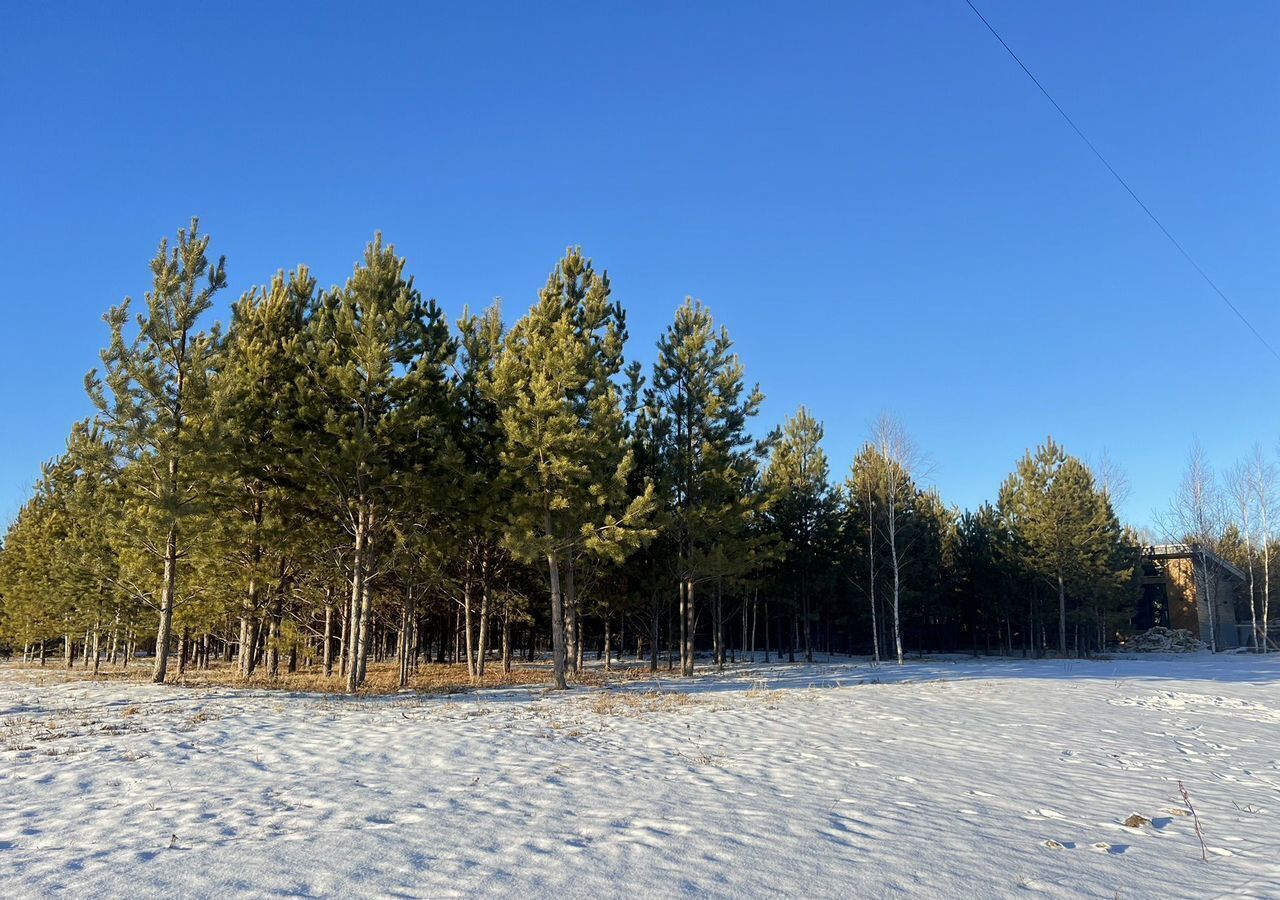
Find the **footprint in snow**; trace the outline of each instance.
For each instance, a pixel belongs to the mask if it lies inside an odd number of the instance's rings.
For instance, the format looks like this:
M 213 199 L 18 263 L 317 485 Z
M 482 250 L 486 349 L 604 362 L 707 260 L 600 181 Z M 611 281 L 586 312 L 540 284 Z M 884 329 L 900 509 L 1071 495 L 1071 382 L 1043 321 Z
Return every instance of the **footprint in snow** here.
M 1130 845 L 1117 844 L 1115 845 L 1104 842 L 1098 842 L 1091 845 L 1091 849 L 1097 852 L 1112 855 L 1121 855 L 1127 852 Z
M 1073 841 L 1061 842 L 1051 839 L 1043 841 L 1042 845 L 1048 849 L 1056 850 L 1071 849 L 1075 849 L 1076 845 Z

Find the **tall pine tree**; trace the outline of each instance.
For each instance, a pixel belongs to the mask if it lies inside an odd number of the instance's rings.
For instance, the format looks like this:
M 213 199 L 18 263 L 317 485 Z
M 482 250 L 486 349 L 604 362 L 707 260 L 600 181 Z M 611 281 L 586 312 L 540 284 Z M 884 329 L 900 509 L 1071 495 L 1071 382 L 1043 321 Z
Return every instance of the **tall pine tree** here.
M 226 283 L 225 258 L 210 266 L 207 252 L 209 237 L 200 234 L 196 218 L 188 229 L 179 230 L 175 247 L 163 240 L 151 264 L 153 287 L 145 296 L 146 311 L 136 316 L 137 334 L 129 341 L 125 334 L 131 300 L 111 309 L 105 317 L 112 334 L 111 344 L 102 354 L 104 376 L 92 371 L 86 378 L 86 388 L 120 452 L 132 462 L 131 497 L 160 535 L 151 548 L 163 563 L 153 681 L 162 683 L 166 675 L 180 555 L 181 523 L 192 511 L 198 482 L 182 465 L 193 450 L 187 426 L 193 410 L 204 398 L 207 378 L 218 341 L 217 331 L 201 333 L 197 324 Z

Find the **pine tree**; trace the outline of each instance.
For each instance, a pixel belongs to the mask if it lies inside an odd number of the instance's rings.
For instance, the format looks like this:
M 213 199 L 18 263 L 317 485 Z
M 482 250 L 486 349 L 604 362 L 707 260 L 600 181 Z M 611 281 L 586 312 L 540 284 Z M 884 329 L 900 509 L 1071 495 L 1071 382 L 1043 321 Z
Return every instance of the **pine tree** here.
M 268 612 L 267 659 L 270 677 L 278 677 L 284 600 L 297 573 L 299 546 L 307 531 L 295 460 L 308 439 L 299 416 L 299 383 L 305 379 L 305 347 L 307 316 L 314 302 L 316 283 L 305 266 L 288 276 L 279 271 L 267 288 L 254 288 L 233 305 L 230 325 L 211 380 L 211 412 L 205 421 L 210 477 L 217 480 L 216 498 L 205 533 L 220 538 L 212 541 L 212 553 L 235 560 L 234 572 L 228 580 L 240 590 L 239 615 L 240 674 L 247 679 L 253 672 L 262 611 Z
M 136 316 L 137 334 L 130 342 L 124 338 L 130 300 L 110 310 L 105 317 L 112 334 L 111 344 L 102 354 L 103 378 L 93 371 L 86 378 L 86 387 L 121 454 L 135 463 L 129 481 L 133 500 L 163 536 L 153 550 L 163 561 L 153 681 L 162 683 L 166 675 L 180 555 L 180 523 L 191 512 L 197 481 L 182 465 L 193 446 L 186 429 L 193 410 L 203 398 L 205 384 L 218 341 L 217 329 L 210 333 L 197 332 L 198 322 L 226 283 L 225 258 L 210 266 L 207 254 L 209 238 L 200 234 L 196 218 L 188 229 L 179 229 L 175 247 L 163 240 L 151 264 L 154 288 L 145 295 L 146 311 Z
M 999 505 L 1001 516 L 1014 534 L 1028 569 L 1055 587 L 1058 599 L 1058 653 L 1067 654 L 1067 594 L 1073 586 L 1085 591 L 1093 589 L 1109 572 L 1115 549 L 1122 535 L 1105 495 L 1097 489 L 1089 468 L 1049 438 L 1045 444 L 1026 454 L 1000 490 Z
M 372 638 L 370 625 L 379 549 L 395 518 L 398 505 L 418 494 L 424 480 L 443 478 L 443 458 L 449 453 L 447 369 L 456 348 L 436 302 L 425 300 L 404 273 L 405 262 L 378 234 L 344 288 L 323 294 L 309 323 L 306 350 L 308 376 L 300 383 L 300 413 L 311 435 L 299 457 L 300 474 L 314 494 L 339 519 L 351 542 L 347 654 L 347 689 L 354 692 L 363 682 Z
M 628 496 L 628 475 L 634 461 L 628 451 L 619 389 L 613 380 L 622 371 L 626 330 L 621 306 L 611 301 L 608 273 L 598 274 L 579 248 L 571 248 L 549 277 L 537 303 L 510 331 L 494 377 L 506 442 L 502 456 L 504 475 L 512 489 L 505 532 L 507 546 L 525 561 L 544 560 L 548 568 L 555 686 L 566 688 L 565 598 L 561 580 L 561 564 L 580 550 L 617 560 L 652 535 L 646 524 L 653 503 L 651 488 L 636 496 Z M 572 579 L 565 585 L 572 594 Z
M 663 419 L 662 434 L 663 499 L 677 554 L 676 568 L 680 601 L 681 669 L 685 676 L 694 674 L 695 586 L 745 564 L 745 553 L 730 553 L 732 540 L 746 536 L 759 495 L 745 490 L 758 471 L 758 452 L 746 428 L 764 400 L 758 387 L 746 390 L 743 368 L 725 328 L 715 329 L 710 311 L 700 303 L 687 298 L 659 343 L 652 381 L 653 401 Z
M 99 672 L 101 631 L 118 610 L 116 584 L 118 563 L 111 533 L 112 526 L 119 523 L 119 496 L 114 451 L 101 428 L 89 422 L 81 422 L 74 426 L 64 455 L 45 469 L 44 487 L 58 518 L 58 539 L 46 564 L 54 575 L 76 633 L 89 632 L 84 650 L 86 659 L 92 654 L 94 675 Z
M 764 475 L 764 488 L 768 497 L 768 518 L 787 548 L 780 567 L 784 578 L 799 597 L 805 660 L 812 663 L 813 654 L 811 630 L 813 596 L 816 590 L 830 592 L 831 561 L 838 528 L 837 497 L 830 487 L 827 457 L 821 446 L 824 427 L 802 406 L 784 425 Z
M 1011 613 L 1011 602 L 1005 560 L 1001 552 L 1001 534 L 1003 526 L 997 510 L 990 503 L 983 503 L 976 511 L 964 512 L 947 532 L 945 555 L 949 587 L 954 593 L 959 625 L 969 632 L 972 652 L 977 655 L 980 634 L 1001 636 L 1001 624 Z
M 458 321 L 459 351 L 452 388 L 459 453 L 454 512 L 449 527 L 461 549 L 460 558 L 466 654 L 469 673 L 474 680 L 483 677 L 488 647 L 490 613 L 494 612 L 495 570 L 506 561 L 501 543 L 503 502 L 509 491 L 501 466 L 504 443 L 500 408 L 494 382 L 495 370 L 502 351 L 504 336 L 500 308 L 496 303 L 480 315 L 474 315 L 466 308 Z M 478 615 L 474 600 L 479 597 Z
M 878 580 L 883 577 L 880 570 L 881 545 L 879 517 L 882 513 L 878 499 L 883 481 L 879 456 L 870 444 L 864 444 L 855 457 L 843 487 L 844 507 L 841 525 L 841 536 L 849 569 L 845 575 L 846 581 L 864 594 L 868 602 L 872 640 L 872 663 L 877 666 L 881 660 L 881 652 Z

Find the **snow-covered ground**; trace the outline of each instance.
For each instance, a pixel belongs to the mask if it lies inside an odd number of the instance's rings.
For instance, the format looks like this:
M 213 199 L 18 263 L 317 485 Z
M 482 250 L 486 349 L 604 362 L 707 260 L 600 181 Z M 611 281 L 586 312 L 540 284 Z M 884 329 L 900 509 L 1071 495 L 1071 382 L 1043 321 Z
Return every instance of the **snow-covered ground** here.
M 624 683 L 614 690 L 584 689 L 558 695 L 524 687 L 445 697 L 356 698 L 131 684 L 53 683 L 32 671 L 0 666 L 0 895 L 10 898 L 54 895 L 147 897 L 346 896 L 711 896 L 932 897 L 1280 897 L 1280 657 L 1202 656 L 1098 662 L 944 660 L 870 669 L 866 664 L 739 666 L 725 676 Z M 1183 781 L 1203 827 L 1208 863 L 1177 788 Z M 1120 823 L 1133 812 L 1152 820 L 1136 830 Z

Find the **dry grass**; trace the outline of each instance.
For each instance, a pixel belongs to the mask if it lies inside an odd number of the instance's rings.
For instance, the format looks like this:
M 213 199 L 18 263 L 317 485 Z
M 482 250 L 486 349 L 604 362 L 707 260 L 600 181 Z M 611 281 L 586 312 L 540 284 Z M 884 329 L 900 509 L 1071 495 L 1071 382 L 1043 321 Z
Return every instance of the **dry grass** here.
M 777 689 L 770 689 L 763 680 L 758 680 L 753 683 L 752 688 L 747 692 L 747 696 L 754 701 L 761 703 L 768 709 L 775 709 L 784 697 L 784 692 Z
M 172 665 L 167 684 L 191 688 L 243 687 L 306 693 L 345 693 L 345 679 L 337 673 L 327 677 L 320 666 L 304 667 L 292 673 L 282 671 L 277 678 L 270 678 L 261 667 L 249 680 L 242 678 L 234 665 L 218 662 L 203 670 L 191 668 L 180 675 Z M 509 674 L 502 673 L 500 666 L 487 668 L 484 678 L 473 682 L 465 665 L 423 663 L 409 682 L 408 690 L 434 694 L 450 694 L 485 688 L 519 685 L 538 685 L 551 683 L 549 669 L 516 666 Z M 117 684 L 148 683 L 152 677 L 148 660 L 125 668 L 103 666 L 95 680 L 91 671 L 75 667 L 26 665 L 13 667 L 22 669 L 28 679 L 36 685 L 59 684 L 93 680 Z M 398 683 L 398 668 L 395 662 L 374 663 L 370 661 L 365 684 L 358 693 L 365 695 L 395 694 L 401 690 Z M 124 715 L 137 715 L 141 710 L 125 711 Z M 589 683 L 594 679 L 586 678 L 574 683 Z
M 205 670 L 190 668 L 178 675 L 176 665 L 171 666 L 167 683 L 193 689 L 226 688 L 246 688 L 327 694 L 345 693 L 345 679 L 337 673 L 327 677 L 320 666 L 301 667 L 295 672 L 284 672 L 272 679 L 261 667 L 248 679 L 242 678 L 234 665 L 217 661 Z M 410 678 L 407 690 L 424 694 L 443 695 L 465 693 L 476 689 L 515 686 L 550 687 L 552 671 L 544 664 L 518 664 L 508 673 L 502 673 L 500 665 L 487 667 L 484 678 L 471 680 L 465 664 L 421 663 L 417 673 Z M 125 669 L 104 665 L 95 679 L 91 671 L 78 667 L 17 665 L 34 684 L 43 685 L 94 680 L 107 683 L 138 684 L 151 682 L 150 660 L 138 660 Z M 608 672 L 597 666 L 569 678 L 571 686 L 604 688 L 621 683 L 632 683 L 653 678 L 646 662 L 617 664 Z M 385 695 L 399 693 L 398 666 L 394 661 L 377 663 L 370 661 L 365 682 L 358 693 L 362 695 Z M 714 674 L 709 670 L 700 670 L 698 676 Z M 141 711 L 136 709 L 123 714 L 136 715 Z M 644 695 L 658 695 L 652 690 Z
M 308 693 L 345 693 L 345 680 L 338 674 L 325 676 L 320 666 L 301 667 L 295 673 L 281 672 L 277 678 L 270 678 L 261 667 L 248 679 L 241 678 L 235 666 L 217 661 L 206 670 L 190 669 L 179 675 L 174 664 L 166 683 L 193 688 L 242 687 Z M 545 665 L 517 665 L 504 675 L 500 665 L 489 665 L 482 680 L 472 681 L 464 664 L 422 663 L 409 682 L 408 690 L 431 694 L 455 694 L 482 688 L 517 686 L 550 686 L 551 670 Z M 96 679 L 91 671 L 78 666 L 69 669 L 59 665 L 18 665 L 34 683 L 42 685 L 92 680 L 115 683 L 148 683 L 151 677 L 150 660 L 139 660 L 124 668 L 103 665 Z M 652 678 L 646 664 L 616 664 L 610 672 L 595 667 L 569 678 L 571 685 L 597 687 Z M 365 684 L 358 692 L 363 695 L 382 695 L 400 692 L 397 664 L 393 661 L 378 663 L 370 661 Z
M 598 715 L 639 715 L 654 712 L 676 710 L 702 704 L 705 700 L 685 692 L 665 692 L 654 690 L 647 691 L 602 691 L 594 696 L 590 704 L 590 709 Z
M 345 679 L 336 672 L 326 677 L 319 666 L 292 672 L 282 672 L 274 679 L 259 669 L 250 679 L 243 679 L 232 666 L 222 665 L 203 670 L 190 670 L 174 679 L 173 683 L 188 687 L 246 687 L 307 693 L 340 693 L 345 691 Z M 499 667 L 488 669 L 482 679 L 472 680 L 465 665 L 427 664 L 420 665 L 418 673 L 410 677 L 407 690 L 431 694 L 455 694 L 481 688 L 541 684 L 548 681 L 548 672 L 538 669 L 516 668 L 504 675 Z M 365 684 L 358 692 L 363 695 L 382 695 L 400 693 L 398 666 L 392 663 L 369 663 Z

